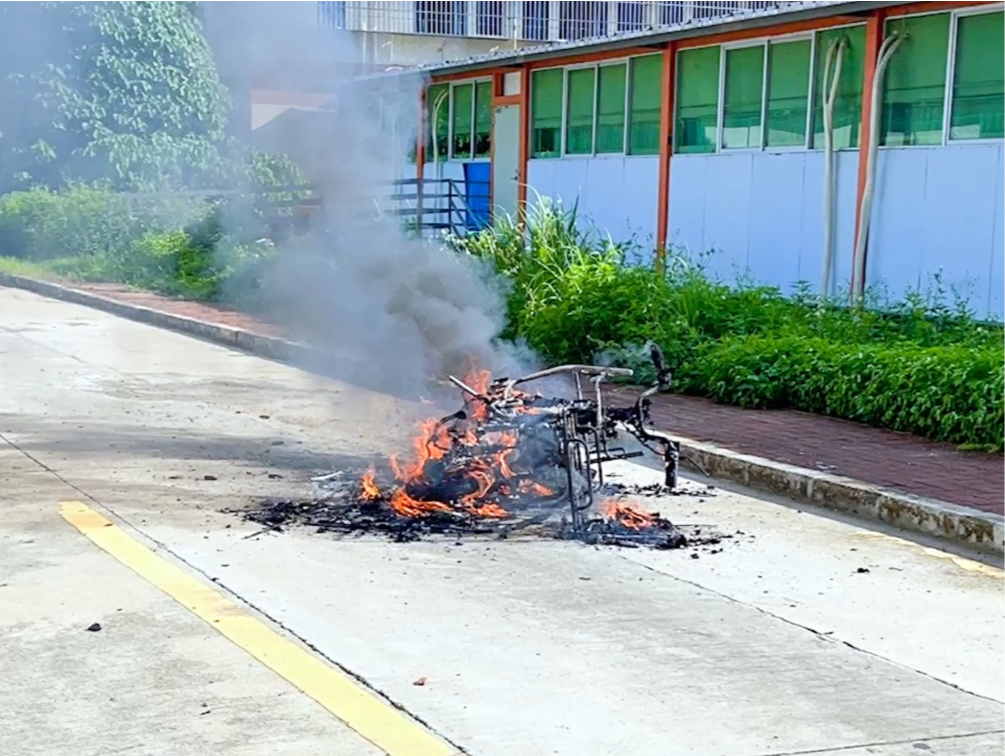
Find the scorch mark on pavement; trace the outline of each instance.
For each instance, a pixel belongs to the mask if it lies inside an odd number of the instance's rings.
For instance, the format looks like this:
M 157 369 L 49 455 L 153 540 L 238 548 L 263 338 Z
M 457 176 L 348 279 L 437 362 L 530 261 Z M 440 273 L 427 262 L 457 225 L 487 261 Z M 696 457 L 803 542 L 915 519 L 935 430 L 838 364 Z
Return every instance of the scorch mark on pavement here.
M 362 687 L 348 676 L 273 630 L 218 591 L 207 586 L 166 561 L 94 510 L 81 502 L 67 501 L 60 504 L 61 516 L 100 548 L 203 620 L 229 640 L 312 698 L 358 733 L 391 756 L 453 756 L 458 751 L 433 735 L 393 706 Z

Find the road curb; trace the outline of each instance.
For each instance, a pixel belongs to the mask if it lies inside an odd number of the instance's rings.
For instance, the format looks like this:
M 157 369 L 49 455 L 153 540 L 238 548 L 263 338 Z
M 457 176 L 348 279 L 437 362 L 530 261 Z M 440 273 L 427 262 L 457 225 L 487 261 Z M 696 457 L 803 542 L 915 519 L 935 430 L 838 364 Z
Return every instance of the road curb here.
M 708 443 L 681 438 L 683 466 L 713 478 L 726 480 L 757 490 L 780 495 L 790 499 L 886 523 L 910 532 L 922 534 L 997 556 L 1005 555 L 1005 518 L 996 514 L 891 490 L 853 479 L 781 463 L 759 457 L 737 453 Z
M 997 556 L 1005 555 L 1005 518 L 999 515 L 891 490 L 860 481 L 738 453 L 708 443 L 682 438 L 682 463 L 688 468 L 713 478 L 725 480 L 753 489 L 896 526 L 907 531 L 925 535 Z M 0 273 L 0 285 L 27 290 L 40 295 L 102 310 L 124 318 L 183 333 L 262 357 L 304 366 L 317 359 L 319 353 L 305 345 L 228 326 L 220 325 L 123 302 L 53 283 L 16 275 Z
M 86 306 L 113 314 L 131 320 L 194 336 L 213 343 L 234 348 L 262 357 L 279 361 L 301 363 L 315 355 L 314 349 L 276 337 L 259 334 L 239 328 L 215 324 L 138 305 L 125 303 L 109 298 L 54 283 L 12 274 L 0 273 L 0 286 L 23 289 L 43 296 Z

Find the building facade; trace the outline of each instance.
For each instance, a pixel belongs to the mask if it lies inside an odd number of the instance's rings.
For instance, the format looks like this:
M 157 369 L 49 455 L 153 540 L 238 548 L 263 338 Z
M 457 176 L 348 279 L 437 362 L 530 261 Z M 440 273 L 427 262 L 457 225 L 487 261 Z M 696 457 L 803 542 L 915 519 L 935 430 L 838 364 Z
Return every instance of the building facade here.
M 645 249 L 685 248 L 726 280 L 740 276 L 790 292 L 802 287 L 836 296 L 878 289 L 894 299 L 935 287 L 964 300 L 981 316 L 1003 319 L 1005 48 L 1002 4 L 985 2 L 834 2 L 806 4 L 683 22 L 658 29 L 495 54 L 429 67 L 417 161 L 406 169 L 407 176 L 471 180 L 472 175 L 487 176 L 495 212 L 516 214 L 539 195 L 576 207 L 581 218 L 617 241 L 634 239 Z

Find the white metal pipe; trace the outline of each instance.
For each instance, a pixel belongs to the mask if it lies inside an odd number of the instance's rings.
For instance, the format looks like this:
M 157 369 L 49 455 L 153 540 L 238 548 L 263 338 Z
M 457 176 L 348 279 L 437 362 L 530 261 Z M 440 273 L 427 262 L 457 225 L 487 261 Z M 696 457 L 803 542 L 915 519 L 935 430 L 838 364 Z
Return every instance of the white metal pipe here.
M 856 303 L 860 303 L 864 297 L 866 250 L 870 225 L 875 183 L 875 168 L 877 161 L 882 99 L 882 87 L 885 70 L 903 38 L 892 34 L 884 40 L 880 48 L 877 64 L 872 84 L 869 144 L 865 156 L 866 161 L 865 184 L 859 209 L 859 226 L 853 257 L 854 263 L 852 283 L 852 295 Z
M 833 130 L 833 115 L 839 87 L 841 70 L 847 38 L 842 37 L 829 45 L 825 62 L 822 85 L 824 98 L 823 107 L 824 135 L 824 243 L 821 288 L 821 295 L 826 298 L 831 296 L 831 276 L 833 269 L 835 198 L 835 188 L 836 178 Z
M 451 92 L 449 88 L 445 92 L 441 93 L 435 102 L 433 107 L 431 128 L 432 134 L 431 133 L 433 153 L 434 168 L 436 172 L 437 179 L 442 179 L 442 167 L 439 160 L 438 129 L 440 108 Z M 448 109 L 448 119 L 449 117 L 449 107 Z

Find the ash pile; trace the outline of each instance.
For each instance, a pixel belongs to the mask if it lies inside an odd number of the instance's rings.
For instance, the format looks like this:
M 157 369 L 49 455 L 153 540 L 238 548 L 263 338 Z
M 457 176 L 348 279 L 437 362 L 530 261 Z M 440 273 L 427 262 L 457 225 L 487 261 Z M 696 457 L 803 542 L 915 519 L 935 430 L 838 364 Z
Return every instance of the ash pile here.
M 601 385 L 612 376 L 632 376 L 632 370 L 592 365 L 565 365 L 513 379 L 493 379 L 487 370 L 475 370 L 463 379 L 449 378 L 462 394 L 463 407 L 451 415 L 422 422 L 408 455 L 390 457 L 385 463 L 356 471 L 344 470 L 315 479 L 318 493 L 311 501 L 271 500 L 243 513 L 246 518 L 274 531 L 297 523 L 337 534 L 380 534 L 402 542 L 435 535 L 511 537 L 517 535 L 538 535 L 596 544 L 673 549 L 688 546 L 688 537 L 668 520 L 627 499 L 628 489 L 604 478 L 604 463 L 642 456 L 645 451 L 629 451 L 617 443 L 627 433 L 664 460 L 663 493 L 675 491 L 677 484 L 680 449 L 676 439 L 651 427 L 650 396 L 669 387 L 671 377 L 656 346 L 651 352 L 658 379 L 632 406 L 617 407 L 606 404 Z M 530 389 L 536 380 L 566 375 L 574 382 L 574 398 L 546 397 Z

